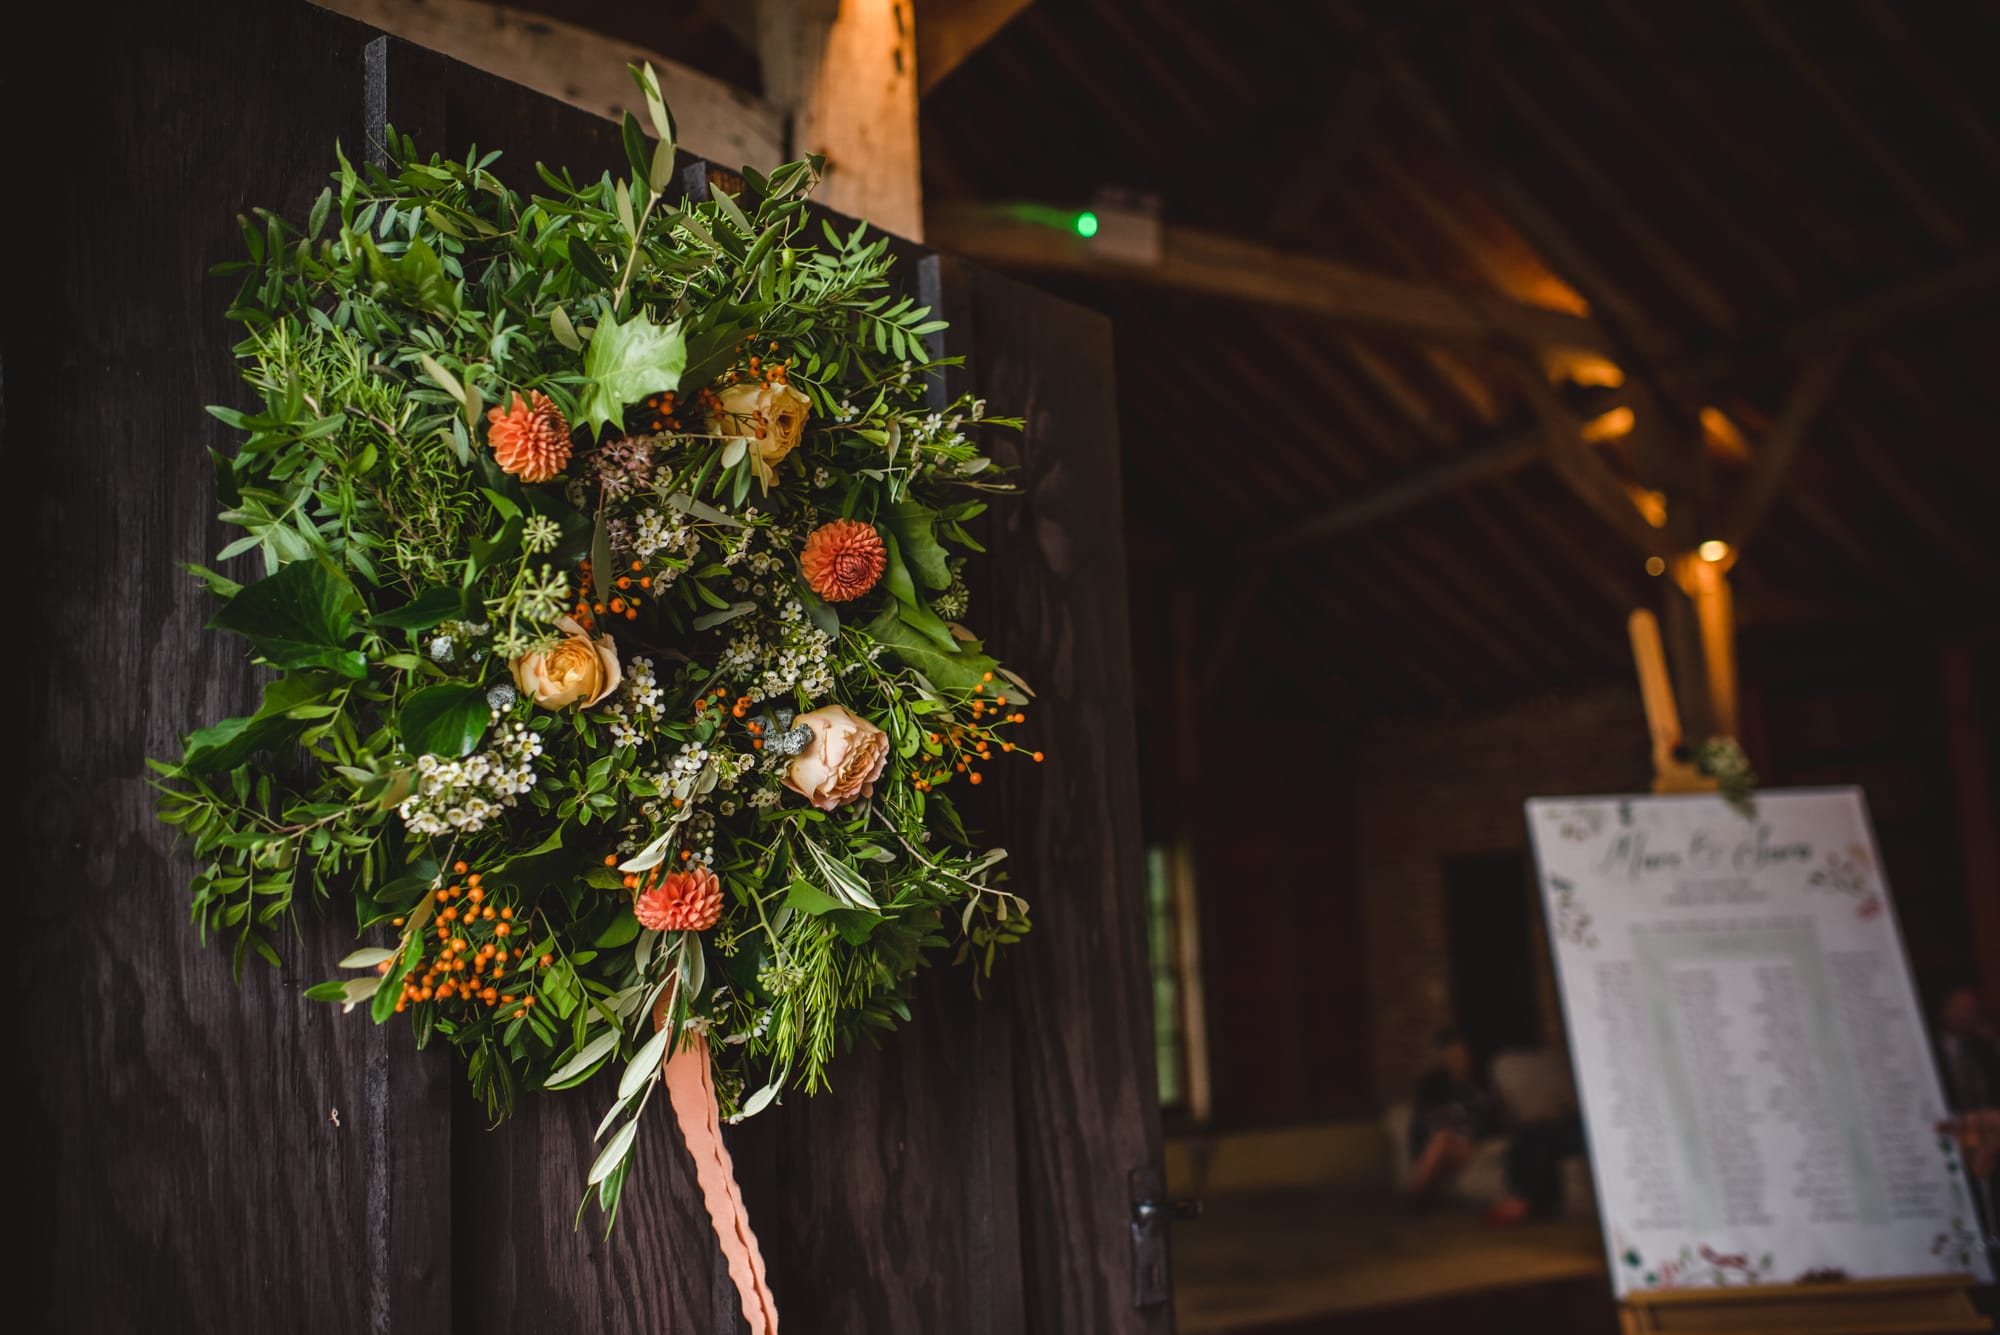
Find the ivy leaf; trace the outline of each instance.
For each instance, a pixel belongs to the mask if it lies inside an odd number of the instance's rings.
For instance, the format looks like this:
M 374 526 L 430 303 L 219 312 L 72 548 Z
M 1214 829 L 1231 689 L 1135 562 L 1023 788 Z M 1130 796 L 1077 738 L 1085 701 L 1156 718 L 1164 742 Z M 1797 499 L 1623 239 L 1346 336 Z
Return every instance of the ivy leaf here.
M 938 516 L 935 510 L 916 502 L 904 501 L 891 504 L 884 513 L 885 522 L 895 535 L 907 563 L 929 588 L 940 591 L 950 586 L 951 580 L 946 551 L 937 541 L 935 529 Z
M 290 711 L 307 708 L 322 698 L 333 679 L 310 672 L 295 672 L 266 684 L 260 709 L 252 716 L 227 719 L 188 735 L 182 766 L 189 773 L 206 773 L 235 768 L 258 750 L 274 749 L 306 724 L 307 719 L 290 717 Z
M 360 598 L 346 577 L 314 559 L 289 562 L 271 576 L 246 586 L 217 611 L 207 626 L 245 636 L 261 656 L 277 667 L 288 669 L 327 667 L 357 679 L 366 675 L 366 662 L 361 653 L 344 648 Z
M 904 665 L 921 673 L 941 691 L 969 694 L 984 678 L 984 673 L 998 669 L 998 662 L 978 650 L 977 642 L 965 642 L 956 653 L 943 652 L 931 638 L 906 625 L 898 607 L 893 604 L 884 608 L 865 629 L 870 636 L 883 645 Z
M 441 586 L 428 589 L 401 607 L 372 615 L 370 621 L 377 627 L 424 630 L 459 616 L 463 610 L 463 594 L 460 590 Z
M 621 326 L 608 310 L 601 317 L 584 356 L 585 391 L 580 405 L 585 422 L 595 428 L 620 423 L 625 408 L 653 394 L 677 390 L 687 362 L 687 349 L 679 320 L 657 326 L 643 309 Z
M 413 752 L 435 754 L 456 758 L 469 754 L 486 732 L 492 714 L 483 689 L 477 685 L 447 684 L 429 687 L 414 693 L 404 704 L 398 716 L 398 724 L 405 746 Z

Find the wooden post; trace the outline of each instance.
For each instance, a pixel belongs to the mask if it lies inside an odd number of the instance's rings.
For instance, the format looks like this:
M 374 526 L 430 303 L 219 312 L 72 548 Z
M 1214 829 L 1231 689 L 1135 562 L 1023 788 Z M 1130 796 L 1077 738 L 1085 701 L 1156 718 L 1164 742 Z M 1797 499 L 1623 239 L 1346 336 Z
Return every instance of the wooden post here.
M 815 197 L 819 203 L 915 241 L 923 238 L 917 119 L 917 77 L 912 0 L 757 0 L 758 41 L 767 101 L 790 116 L 789 158 L 815 152 L 826 155 L 827 175 Z
M 1709 560 L 1697 554 L 1678 557 L 1675 571 L 1678 583 L 1692 602 L 1697 626 L 1713 734 L 1736 738 L 1739 725 L 1739 694 L 1734 629 L 1733 596 L 1727 577 L 1725 561 Z
M 1635 609 L 1628 618 L 1628 629 L 1651 741 L 1655 792 L 1705 791 L 1714 788 L 1714 782 L 1699 775 L 1689 763 L 1676 757 L 1675 751 L 1683 739 L 1681 721 L 1664 654 L 1657 617 L 1646 609 Z

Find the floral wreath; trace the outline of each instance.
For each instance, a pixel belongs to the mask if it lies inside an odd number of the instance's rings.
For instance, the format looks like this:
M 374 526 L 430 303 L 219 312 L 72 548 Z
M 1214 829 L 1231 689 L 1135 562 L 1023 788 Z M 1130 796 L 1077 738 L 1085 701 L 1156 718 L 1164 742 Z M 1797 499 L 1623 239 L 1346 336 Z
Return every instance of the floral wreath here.
M 243 287 L 229 314 L 248 331 L 236 350 L 262 411 L 209 410 L 247 436 L 233 458 L 211 450 L 223 519 L 244 531 L 218 557 L 261 555 L 264 577 L 247 584 L 192 566 L 222 603 L 209 625 L 242 636 L 276 674 L 255 713 L 194 731 L 160 783 L 160 811 L 194 846 L 193 916 L 203 933 L 276 963 L 274 936 L 300 893 L 352 902 L 366 946 L 341 961 L 361 974 L 307 992 L 452 1044 L 496 1120 L 527 1090 L 572 1088 L 617 1063 L 625 1070 L 588 1181 L 611 1223 L 656 1072 L 686 1061 L 713 1121 L 755 1115 L 792 1087 L 817 1091 L 841 1047 L 907 1017 L 908 983 L 929 950 L 955 941 L 984 968 L 1028 927 L 1024 903 L 997 884 L 1001 852 L 974 844 L 945 790 L 1008 753 L 1030 691 L 966 630 L 965 554 L 982 550 L 966 527 L 1004 485 L 967 432 L 1007 425 L 970 399 L 926 410 L 931 311 L 890 291 L 888 240 L 807 223 L 818 158 L 746 175 L 743 196 L 671 205 L 672 126 L 651 69 L 636 68 L 656 139 L 625 117 L 630 177 L 584 183 L 538 165 L 547 193 L 523 198 L 488 170 L 497 154 L 420 158 L 409 138 L 386 132 L 387 167 L 340 164 L 301 230 L 262 210 L 244 224 Z

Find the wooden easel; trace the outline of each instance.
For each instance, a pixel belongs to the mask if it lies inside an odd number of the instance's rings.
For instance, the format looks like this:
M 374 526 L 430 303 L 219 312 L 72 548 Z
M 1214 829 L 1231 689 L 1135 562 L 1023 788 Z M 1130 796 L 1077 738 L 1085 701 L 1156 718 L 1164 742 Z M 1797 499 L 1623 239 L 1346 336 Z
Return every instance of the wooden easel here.
M 1629 614 L 1628 629 L 1651 741 L 1654 770 L 1653 792 L 1660 793 L 1704 792 L 1717 790 L 1717 781 L 1698 773 L 1691 760 L 1678 759 L 1676 752 L 1683 740 L 1681 720 L 1664 654 L 1657 618 L 1650 610 L 1638 609 Z
M 1629 1295 L 1621 1305 L 1622 1335 L 1761 1335 L 1778 1332 L 1797 1332 L 1801 1335 L 1947 1335 L 1992 1331 L 1992 1324 L 1978 1312 L 1971 1299 L 1972 1277 L 1963 1274 L 1899 1279 L 1882 1279 L 1728 1288 L 1654 1291 Z

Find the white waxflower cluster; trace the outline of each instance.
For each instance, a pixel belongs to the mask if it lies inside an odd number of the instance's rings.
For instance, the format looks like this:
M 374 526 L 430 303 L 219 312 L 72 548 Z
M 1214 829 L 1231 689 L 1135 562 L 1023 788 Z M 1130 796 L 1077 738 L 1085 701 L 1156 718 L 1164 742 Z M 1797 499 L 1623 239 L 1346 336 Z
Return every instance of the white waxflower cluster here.
M 613 716 L 611 728 L 615 744 L 622 747 L 637 747 L 653 725 L 664 716 L 663 693 L 659 687 L 653 662 L 647 657 L 636 657 L 626 663 L 618 697 L 609 707 Z
M 684 513 L 672 507 L 649 507 L 640 511 L 635 520 L 630 542 L 634 557 L 649 562 L 658 556 L 689 561 L 694 559 L 701 540 L 700 531 Z M 680 573 L 680 567 L 669 565 L 652 573 L 655 587 L 671 583 Z
M 458 760 L 427 753 L 417 759 L 415 788 L 397 809 L 411 832 L 422 835 L 477 832 L 535 786 L 534 758 L 542 753 L 541 737 L 522 722 L 501 723 L 495 710 L 497 740 L 494 746 Z
M 801 602 L 790 598 L 778 611 L 779 621 L 774 625 L 745 627 L 729 640 L 721 657 L 724 672 L 743 675 L 743 693 L 754 702 L 799 693 L 810 699 L 830 695 L 839 669 L 835 661 L 835 641 L 806 620 Z

